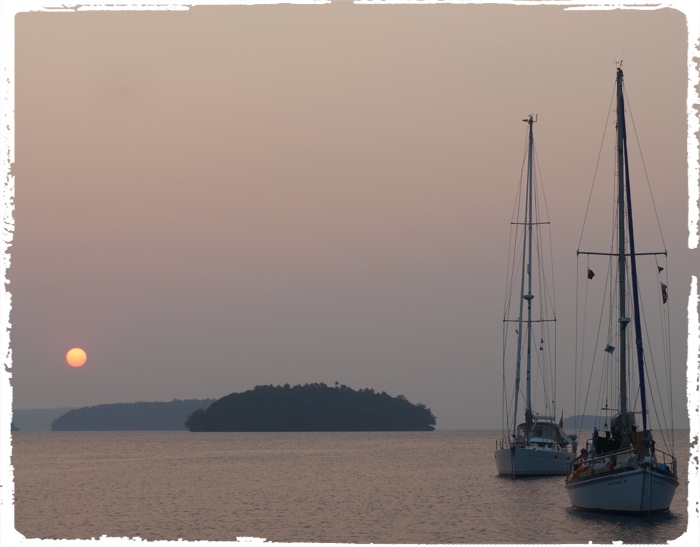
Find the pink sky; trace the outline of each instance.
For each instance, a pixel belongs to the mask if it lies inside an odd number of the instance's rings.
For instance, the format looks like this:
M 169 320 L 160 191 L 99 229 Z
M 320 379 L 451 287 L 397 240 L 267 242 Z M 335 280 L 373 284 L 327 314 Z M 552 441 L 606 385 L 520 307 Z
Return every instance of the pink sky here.
M 219 397 L 262 384 L 321 382 L 402 394 L 433 409 L 440 428 L 497 428 L 500 423 L 502 311 L 510 215 L 520 174 L 527 114 L 538 114 L 535 137 L 553 227 L 560 342 L 558 408 L 573 415 L 574 285 L 578 241 L 615 75 L 615 61 L 624 58 L 625 80 L 668 251 L 677 424 L 688 426 L 685 408 L 687 305 L 691 274 L 697 275 L 698 251 L 688 249 L 687 34 L 685 15 L 675 10 L 566 11 L 562 7 L 488 5 L 363 6 L 337 3 L 315 6 L 197 7 L 184 12 L 22 12 L 15 18 L 15 222 L 10 266 L 12 375 L 15 408 L 77 407 L 103 403 Z M 74 370 L 65 363 L 65 352 L 76 345 L 88 351 L 87 365 Z

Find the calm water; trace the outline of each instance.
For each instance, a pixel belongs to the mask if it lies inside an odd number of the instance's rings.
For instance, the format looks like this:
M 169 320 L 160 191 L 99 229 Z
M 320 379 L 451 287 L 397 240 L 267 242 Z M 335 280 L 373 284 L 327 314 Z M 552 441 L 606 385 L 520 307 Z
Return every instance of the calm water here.
M 687 432 L 675 435 L 681 481 L 670 514 L 650 519 L 593 516 L 570 511 L 563 477 L 516 479 L 497 477 L 493 457 L 497 432 L 440 431 L 413 433 L 219 433 L 159 432 L 21 432 L 13 434 L 16 529 L 28 538 L 140 537 L 149 540 L 233 540 L 246 535 L 278 542 L 369 543 L 565 543 L 664 543 L 679 537 L 687 530 Z

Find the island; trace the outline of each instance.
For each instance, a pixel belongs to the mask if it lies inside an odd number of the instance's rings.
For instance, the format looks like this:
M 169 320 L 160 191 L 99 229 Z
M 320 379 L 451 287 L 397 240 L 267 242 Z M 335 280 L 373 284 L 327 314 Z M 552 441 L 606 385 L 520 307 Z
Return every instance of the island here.
M 197 409 L 185 420 L 185 427 L 192 432 L 301 432 L 324 431 L 431 431 L 435 429 L 436 419 L 429 408 L 422 404 L 412 404 L 402 395 L 393 397 L 384 392 L 379 393 L 371 389 L 354 390 L 344 385 L 328 386 L 322 383 L 291 386 L 287 383 L 283 386 L 262 385 L 241 393 L 232 393 L 217 400 L 206 408 Z
M 169 402 L 147 402 L 103 404 L 94 406 L 73 409 L 53 420 L 51 427 L 52 431 L 161 431 L 184 430 L 184 420 L 196 409 L 212 403 L 215 399 L 197 399 L 183 400 L 175 399 Z

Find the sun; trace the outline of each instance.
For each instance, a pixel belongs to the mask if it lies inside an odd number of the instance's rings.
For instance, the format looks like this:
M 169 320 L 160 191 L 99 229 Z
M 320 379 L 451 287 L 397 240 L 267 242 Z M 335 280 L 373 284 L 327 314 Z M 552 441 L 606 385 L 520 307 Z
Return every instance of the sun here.
M 87 359 L 86 353 L 83 349 L 79 348 L 73 348 L 67 352 L 66 357 L 66 361 L 71 367 L 78 368 L 84 365 Z

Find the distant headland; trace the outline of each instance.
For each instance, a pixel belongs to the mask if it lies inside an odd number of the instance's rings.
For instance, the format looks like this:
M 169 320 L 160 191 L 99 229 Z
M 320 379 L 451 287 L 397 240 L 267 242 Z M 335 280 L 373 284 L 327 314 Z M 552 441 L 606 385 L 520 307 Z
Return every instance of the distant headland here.
M 176 399 L 170 402 L 144 402 L 105 404 L 94 406 L 71 409 L 53 420 L 50 428 L 54 431 L 155 431 L 184 430 L 184 420 L 196 409 L 212 403 L 214 399 L 205 399 L 180 400 Z
M 184 427 L 193 432 L 274 432 L 347 431 L 431 431 L 435 429 L 436 419 L 429 408 L 422 404 L 412 404 L 402 395 L 395 397 L 369 389 L 354 390 L 344 385 L 328 386 L 322 382 L 295 386 L 258 386 L 251 390 L 240 393 L 232 393 L 215 401 L 206 409 L 200 408 L 187 417 Z
M 80 408 L 28 409 L 13 409 L 12 432 L 60 431 L 162 431 L 175 430 L 186 431 L 185 422 L 194 411 L 203 410 L 213 403 L 216 399 L 198 399 L 180 400 L 176 399 L 169 402 L 114 403 Z M 604 417 L 588 415 L 564 417 L 564 428 L 568 431 L 576 432 L 585 430 L 592 431 L 594 426 L 603 431 L 606 421 Z

